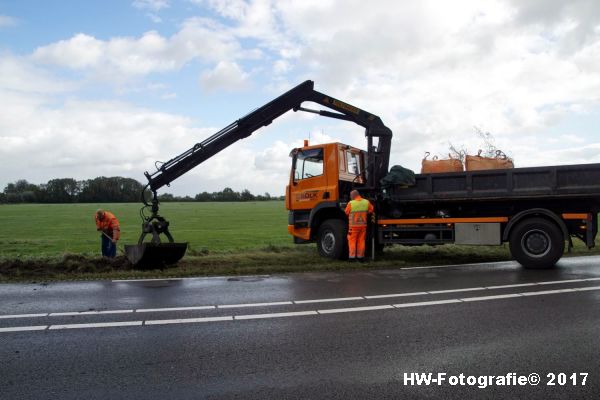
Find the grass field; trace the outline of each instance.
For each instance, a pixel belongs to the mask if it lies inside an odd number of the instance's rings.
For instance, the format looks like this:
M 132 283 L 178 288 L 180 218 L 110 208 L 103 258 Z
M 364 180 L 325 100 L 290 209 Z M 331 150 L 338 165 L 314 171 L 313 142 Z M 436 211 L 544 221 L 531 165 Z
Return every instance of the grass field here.
M 99 254 L 100 238 L 94 224 L 94 213 L 99 207 L 112 211 L 120 221 L 122 232 L 121 244 L 137 242 L 141 229 L 141 220 L 139 216 L 140 205 L 135 203 L 123 204 L 59 204 L 45 205 L 33 204 L 0 206 L 0 254 L 5 257 L 34 256 L 52 256 L 69 253 Z M 176 241 L 189 242 L 192 253 L 207 250 L 214 252 L 233 251 L 262 248 L 268 246 L 292 246 L 291 237 L 287 232 L 287 213 L 283 202 L 279 201 L 245 203 L 161 203 L 161 213 L 171 222 L 170 229 Z
M 190 247 L 185 258 L 174 268 L 150 271 L 135 271 L 122 255 L 113 261 L 99 257 L 100 234 L 95 230 L 94 211 L 100 207 L 113 211 L 121 221 L 122 237 L 120 244 L 137 242 L 140 230 L 139 204 L 114 204 L 0 205 L 0 281 L 30 281 L 64 279 L 101 279 L 112 278 L 219 275 L 372 268 L 400 268 L 404 266 L 439 265 L 508 260 L 510 256 L 507 245 L 497 246 L 459 246 L 449 245 L 433 247 L 427 246 L 387 248 L 374 264 L 360 265 L 318 257 L 315 245 L 294 245 L 287 231 L 287 213 L 282 201 L 245 203 L 166 203 L 161 206 L 161 212 L 171 223 L 171 228 L 176 241 L 189 242 Z M 576 240 L 574 255 L 598 254 L 598 250 L 589 251 Z

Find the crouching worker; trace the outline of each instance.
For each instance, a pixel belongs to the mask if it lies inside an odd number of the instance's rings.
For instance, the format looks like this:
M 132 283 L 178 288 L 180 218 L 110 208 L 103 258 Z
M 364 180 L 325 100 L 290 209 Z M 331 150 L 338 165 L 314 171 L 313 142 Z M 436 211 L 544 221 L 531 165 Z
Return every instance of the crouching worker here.
M 95 215 L 95 219 L 97 230 L 101 232 L 101 248 L 102 256 L 112 258 L 116 257 L 117 242 L 120 238 L 120 227 L 119 222 L 113 213 L 100 209 L 98 209 Z
M 367 227 L 367 223 L 369 214 L 373 214 L 374 210 L 373 205 L 366 199 L 362 198 L 357 190 L 353 190 L 350 194 L 351 201 L 347 205 L 345 212 L 349 219 L 348 239 L 349 255 L 349 260 L 352 261 L 357 259 L 364 262 L 365 252 Z

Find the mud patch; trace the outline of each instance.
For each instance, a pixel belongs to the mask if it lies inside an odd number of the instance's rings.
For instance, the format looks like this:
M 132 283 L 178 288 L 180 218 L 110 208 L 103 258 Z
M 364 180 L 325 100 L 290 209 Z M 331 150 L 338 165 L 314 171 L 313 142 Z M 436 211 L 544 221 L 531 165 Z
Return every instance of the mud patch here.
M 23 258 L 0 260 L 0 276 L 4 279 L 38 279 L 51 278 L 61 274 L 70 275 L 132 270 L 132 266 L 125 256 L 118 256 L 113 259 L 98 257 L 93 257 L 77 254 L 66 254 L 60 257 L 46 258 Z

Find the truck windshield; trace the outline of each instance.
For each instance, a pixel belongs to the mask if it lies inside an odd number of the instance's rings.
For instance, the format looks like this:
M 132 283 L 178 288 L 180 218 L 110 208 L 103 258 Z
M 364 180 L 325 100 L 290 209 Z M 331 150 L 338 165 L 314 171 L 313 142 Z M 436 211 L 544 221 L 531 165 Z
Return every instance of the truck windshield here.
M 297 180 L 309 178 L 323 174 L 323 149 L 310 149 L 297 152 L 295 173 L 293 177 Z

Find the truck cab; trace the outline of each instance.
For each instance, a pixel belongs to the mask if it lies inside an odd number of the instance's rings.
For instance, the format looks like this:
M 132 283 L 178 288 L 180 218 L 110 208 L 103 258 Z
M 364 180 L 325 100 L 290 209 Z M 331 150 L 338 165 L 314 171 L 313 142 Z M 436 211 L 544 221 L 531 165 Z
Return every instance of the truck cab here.
M 292 161 L 289 183 L 286 188 L 286 207 L 289 212 L 288 217 L 288 232 L 293 236 L 296 243 L 307 243 L 317 241 L 319 250 L 323 255 L 334 258 L 339 258 L 337 253 L 344 250 L 343 245 L 346 228 L 346 219 L 343 209 L 349 200 L 349 192 L 354 188 L 359 188 L 365 185 L 366 179 L 365 169 L 366 151 L 341 143 L 331 143 L 315 145 L 309 145 L 306 140 L 303 147 L 293 149 L 290 154 Z

